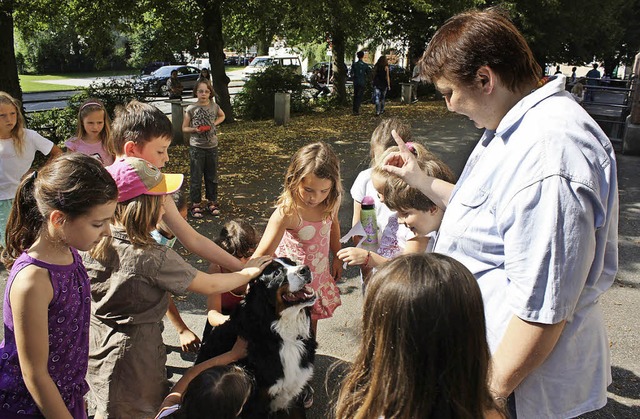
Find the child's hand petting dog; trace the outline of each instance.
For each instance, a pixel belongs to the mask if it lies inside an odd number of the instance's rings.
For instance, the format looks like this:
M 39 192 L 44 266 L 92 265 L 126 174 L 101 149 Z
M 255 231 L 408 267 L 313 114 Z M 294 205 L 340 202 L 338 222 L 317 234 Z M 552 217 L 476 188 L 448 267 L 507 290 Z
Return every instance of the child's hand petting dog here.
M 272 258 L 271 256 L 262 256 L 249 260 L 241 271 L 242 272 L 249 275 L 251 279 L 256 278 L 265 269 L 267 265 L 271 262 Z

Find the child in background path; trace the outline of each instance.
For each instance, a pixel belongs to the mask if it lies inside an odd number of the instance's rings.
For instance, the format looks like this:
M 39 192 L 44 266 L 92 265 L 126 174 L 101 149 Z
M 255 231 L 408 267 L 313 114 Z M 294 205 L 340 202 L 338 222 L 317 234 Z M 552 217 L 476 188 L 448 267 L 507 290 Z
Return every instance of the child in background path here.
M 235 257 L 246 263 L 252 256 L 260 240 L 260 233 L 249 223 L 242 220 L 231 220 L 226 223 L 222 229 L 218 238 L 215 242 L 223 249 Z M 247 291 L 247 286 L 242 286 L 238 288 L 228 292 L 220 294 L 212 294 L 208 297 L 207 304 L 207 319 L 203 334 L 203 343 L 209 334 L 212 328 L 221 324 L 228 320 L 230 314 L 243 299 Z M 211 264 L 208 270 L 209 273 L 229 272 L 227 270 L 216 264 Z
M 439 254 L 431 253 L 399 256 L 386 264 L 372 276 L 364 302 L 362 338 L 358 354 L 342 385 L 336 409 L 336 419 L 369 418 L 504 418 L 490 394 L 488 386 L 488 373 L 490 358 L 486 335 L 482 297 L 475 278 L 463 265 L 452 258 Z
M 408 124 L 396 118 L 389 118 L 381 121 L 372 134 L 370 144 L 371 167 L 359 173 L 354 182 L 350 192 L 353 199 L 353 210 L 352 227 L 360 223 L 361 201 L 367 195 L 374 199 L 376 218 L 380 235 L 380 247 L 377 253 L 386 258 L 391 258 L 400 254 L 404 251 L 407 240 L 412 235 L 405 227 L 398 224 L 394 214 L 380 199 L 378 192 L 374 186 L 371 179 L 373 168 L 387 149 L 396 145 L 395 141 L 391 135 L 393 129 L 411 138 L 411 129 Z M 367 265 L 363 264 L 360 265 L 363 287 L 371 274 L 371 267 L 376 262 L 371 262 Z M 362 237 L 353 235 L 353 243 L 357 246 Z M 343 248 L 341 256 L 346 254 Z M 409 249 L 410 253 L 418 249 Z
M 89 347 L 90 293 L 89 279 L 77 250 L 88 251 L 103 237 L 110 234 L 109 224 L 115 210 L 118 191 L 113 179 L 97 160 L 80 154 L 71 154 L 58 157 L 40 170 L 24 178 L 18 190 L 8 223 L 7 247 L 3 253 L 3 262 L 11 269 L 4 294 L 4 339 L 0 346 L 0 417 L 8 419 L 41 417 L 82 419 L 87 417 L 84 400 L 88 387 L 85 381 Z
M 172 393 L 176 400 L 176 404 L 163 408 L 156 418 L 157 419 L 168 417 L 176 419 L 187 419 L 211 417 L 214 411 L 216 419 L 232 419 L 240 416 L 243 407 L 252 391 L 253 385 L 253 379 L 244 369 L 235 365 L 226 365 L 213 367 L 203 371 L 189 382 L 183 398 L 179 392 Z
M 331 268 L 329 262 L 330 253 L 336 254 L 340 247 L 340 226 L 337 216 L 341 200 L 342 190 L 339 161 L 330 146 L 322 142 L 317 142 L 300 148 L 293 156 L 285 177 L 284 187 L 276 205 L 276 209 L 270 218 L 264 234 L 253 256 L 272 255 L 289 258 L 300 264 L 308 265 L 314 277 L 311 285 L 317 294 L 316 303 L 311 307 L 312 329 L 316 335 L 318 319 L 329 318 L 337 307 L 341 304 L 339 292 L 335 282 L 340 279 L 342 272 L 342 264 L 338 258 L 334 256 Z
M 198 352 L 201 342 L 198 336 L 190 330 L 182 318 L 175 304 L 173 297 L 169 294 L 169 306 L 166 314 L 179 336 L 181 350 L 184 352 Z M 162 219 L 156 225 L 156 229 L 152 230 L 151 235 L 158 244 L 173 248 L 177 238 Z M 176 207 L 183 218 L 187 218 L 187 203 L 186 196 L 180 189 L 171 195 Z
M 116 110 L 116 116 L 113 124 L 112 145 L 116 153 L 116 158 L 131 156 L 141 158 L 161 169 L 169 159 L 168 148 L 172 140 L 172 128 L 170 120 L 156 107 L 136 101 L 132 101 L 125 106 Z M 194 230 L 180 214 L 173 200 L 167 199 L 165 203 L 163 220 L 186 249 L 193 253 L 198 255 L 212 263 L 217 263 L 231 271 L 241 270 L 243 266 L 240 261 L 227 253 L 214 243 Z
M 114 155 L 113 151 L 107 149 L 111 129 L 110 124 L 110 119 L 101 101 L 92 98 L 85 101 L 79 108 L 76 137 L 72 137 L 65 142 L 67 149 L 71 151 L 75 151 L 98 159 L 105 166 L 111 165 L 114 161 Z
M 5 92 L 0 91 L 0 247 L 5 246 L 5 228 L 14 198 L 22 177 L 32 165 L 37 150 L 45 155 L 49 155 L 53 158 L 63 152 L 50 141 L 32 130 L 26 129 L 24 119 L 22 115 L 20 102 Z
M 137 418 L 154 416 L 168 390 L 165 365 L 166 353 L 162 337 L 161 321 L 168 308 L 167 292 L 182 294 L 189 291 L 205 294 L 228 291 L 247 283 L 259 274 L 271 260 L 267 257 L 251 260 L 241 272 L 211 275 L 196 270 L 171 249 L 157 244 L 149 234 L 162 216 L 167 201 L 164 196 L 180 189 L 183 175 L 165 175 L 145 160 L 131 157 L 117 160 L 108 170 L 118 185 L 119 195 L 110 239 L 101 242 L 90 254 L 83 254 L 83 259 L 91 280 L 92 309 L 88 380 L 97 409 L 95 417 Z
M 203 218 L 201 203 L 202 195 L 202 179 L 204 175 L 205 191 L 205 197 L 209 203 L 205 206 L 209 213 L 216 216 L 220 214 L 218 203 L 218 147 L 217 126 L 224 121 L 225 115 L 221 108 L 212 100 L 214 96 L 213 88 L 209 80 L 203 79 L 197 82 L 194 88 L 194 97 L 198 98 L 196 103 L 188 106 L 185 112 L 182 128 L 183 132 L 190 134 L 189 140 L 190 146 L 189 150 L 190 160 L 190 192 L 191 204 L 190 215 L 194 218 Z
M 393 213 L 387 225 L 402 226 L 412 237 L 408 238 L 403 251 L 396 254 L 388 254 L 383 251 L 384 246 L 377 252 L 371 252 L 361 248 L 352 247 L 341 249 L 338 253 L 339 258 L 350 265 L 357 265 L 375 267 L 402 253 L 406 254 L 430 251 L 433 247 L 433 242 L 430 238 L 438 229 L 445 211 L 439 208 L 421 192 L 414 188 L 409 187 L 403 180 L 385 171 L 379 163 L 373 169 L 371 175 L 373 184 L 383 205 L 387 206 Z M 431 176 L 453 183 L 456 179 L 449 167 L 421 144 L 410 142 L 406 144 L 414 155 L 420 168 Z M 380 158 L 379 162 L 383 162 L 390 153 L 400 151 L 397 146 L 388 149 Z

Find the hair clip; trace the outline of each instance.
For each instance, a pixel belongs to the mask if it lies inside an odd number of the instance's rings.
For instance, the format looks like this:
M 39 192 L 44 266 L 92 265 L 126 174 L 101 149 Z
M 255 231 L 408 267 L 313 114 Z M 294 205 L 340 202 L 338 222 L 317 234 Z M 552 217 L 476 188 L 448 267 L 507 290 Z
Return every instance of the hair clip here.
M 90 106 L 97 106 L 101 108 L 103 108 L 103 105 L 97 102 L 87 102 L 81 106 L 80 111 L 82 111 L 85 107 Z
M 34 180 L 37 178 L 37 174 L 38 174 L 37 170 L 35 170 L 31 173 L 30 177 L 33 181 Z
M 405 144 L 407 148 L 413 155 L 417 156 L 417 151 L 415 147 L 413 142 L 406 142 Z

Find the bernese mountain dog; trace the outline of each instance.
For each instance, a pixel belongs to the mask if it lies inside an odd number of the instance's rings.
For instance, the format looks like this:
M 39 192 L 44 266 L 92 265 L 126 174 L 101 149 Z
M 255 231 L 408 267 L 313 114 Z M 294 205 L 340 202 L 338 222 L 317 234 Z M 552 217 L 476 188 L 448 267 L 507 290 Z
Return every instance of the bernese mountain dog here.
M 255 378 L 254 391 L 245 405 L 241 414 L 241 418 L 305 418 L 305 412 L 300 395 L 313 375 L 313 363 L 317 344 L 311 330 L 309 307 L 315 303 L 316 295 L 310 285 L 312 278 L 310 269 L 304 265 L 297 265 L 289 258 L 275 258 L 250 285 L 248 294 L 225 323 L 214 328 L 204 340 L 197 358 L 196 364 L 229 351 L 239 335 L 248 342 L 247 357 L 239 361 Z

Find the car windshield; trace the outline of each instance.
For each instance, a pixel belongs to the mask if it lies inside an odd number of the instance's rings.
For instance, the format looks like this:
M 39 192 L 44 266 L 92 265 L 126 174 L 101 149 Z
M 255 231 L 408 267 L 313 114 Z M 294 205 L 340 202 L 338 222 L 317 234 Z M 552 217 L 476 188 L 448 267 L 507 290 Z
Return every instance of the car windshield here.
M 162 67 L 151 73 L 151 75 L 159 77 L 170 77 L 172 69 L 173 70 L 178 68 L 172 67 Z
M 251 67 L 265 67 L 270 65 L 273 63 L 273 59 L 269 58 L 256 58 L 248 65 Z

